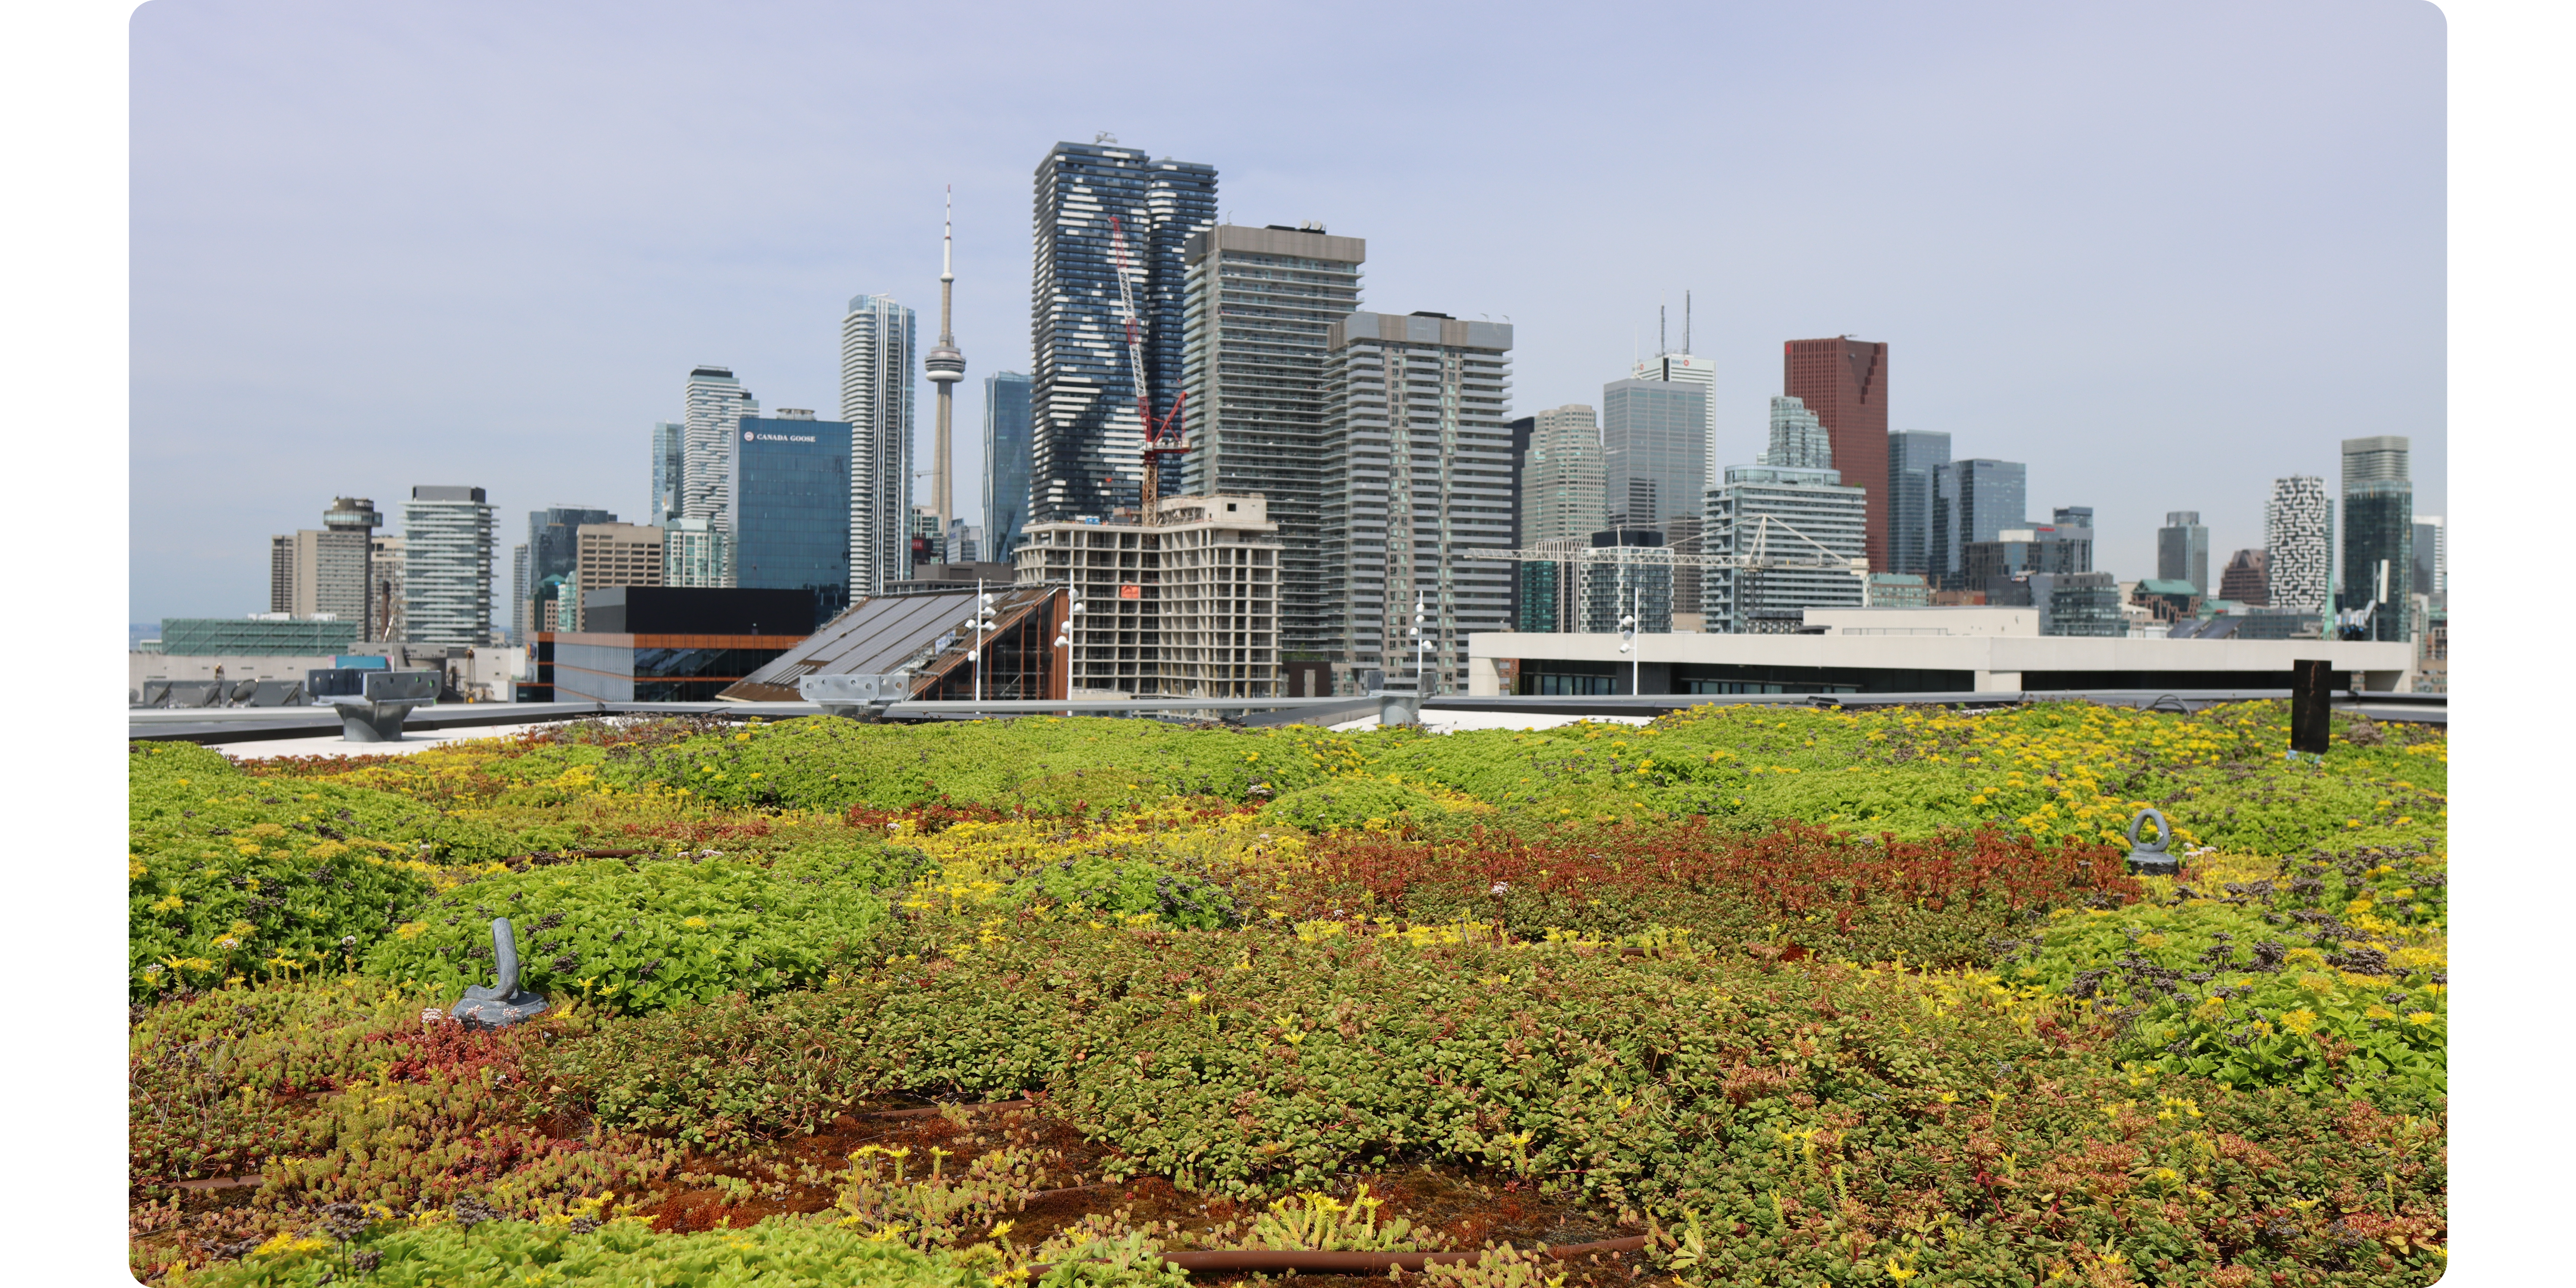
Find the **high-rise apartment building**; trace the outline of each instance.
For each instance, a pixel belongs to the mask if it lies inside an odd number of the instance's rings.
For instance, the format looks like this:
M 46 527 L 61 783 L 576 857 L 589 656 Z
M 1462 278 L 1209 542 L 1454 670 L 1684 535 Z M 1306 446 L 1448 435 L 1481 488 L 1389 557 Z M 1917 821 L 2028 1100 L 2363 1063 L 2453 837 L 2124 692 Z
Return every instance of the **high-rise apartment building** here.
M 916 321 L 913 311 L 885 295 L 858 295 L 851 299 L 842 324 L 840 420 L 849 426 L 849 598 L 855 599 L 882 594 L 887 583 L 911 578 L 910 525 L 912 502 Z
M 1277 525 L 1285 564 L 1281 589 L 1282 648 L 1290 653 L 1316 653 L 1326 648 L 1317 538 L 1321 499 L 1325 340 L 1330 325 L 1359 309 L 1365 240 L 1327 234 L 1320 226 L 1255 228 L 1221 224 L 1186 239 L 1184 256 L 1187 285 L 1181 368 L 1191 451 L 1182 461 L 1181 489 L 1187 493 L 1246 492 L 1264 495 L 1270 521 Z
M 495 526 L 493 509 L 481 487 L 415 485 L 404 508 L 404 593 L 408 640 L 426 644 L 478 646 L 490 643 L 491 631 Z
M 365 623 L 368 603 L 370 537 L 383 520 L 369 499 L 340 497 L 323 516 L 325 527 L 271 538 L 271 611 L 305 619 L 327 617 L 338 620 Z
M 1938 550 L 1934 521 L 1934 476 L 1937 468 L 1950 462 L 1951 435 L 1943 431 L 1898 431 L 1888 435 L 1888 559 L 1892 572 L 1921 576 L 1938 572 L 1934 565 Z
M 1867 558 L 1867 492 L 1842 483 L 1829 440 L 1795 397 L 1774 398 L 1769 441 L 1757 464 L 1727 467 L 1722 483 L 1707 489 L 1701 547 L 1706 554 L 1744 556 L 1757 551 L 1804 561 L 1821 552 L 1846 559 Z M 1757 633 L 1795 623 L 1807 607 L 1858 607 L 1865 603 L 1866 580 L 1848 568 L 1721 567 L 1704 570 L 1701 603 L 1705 630 L 1714 633 Z
M 2196 593 L 2207 596 L 2213 587 L 2208 575 L 2209 534 L 2197 511 L 2177 511 L 2167 513 L 2165 525 L 2158 531 L 2158 580 L 2189 582 Z
M 2260 547 L 2235 550 L 2222 571 L 2217 598 L 2257 607 L 2269 605 L 2268 551 Z
M 684 387 L 685 407 L 681 496 L 682 516 L 708 519 L 718 528 L 726 527 L 729 518 L 722 511 L 725 488 L 721 472 L 726 458 L 726 448 L 742 417 L 758 414 L 758 403 L 726 367 L 707 365 L 692 369 Z
M 1800 398 L 1805 408 L 1817 416 L 1830 434 L 1832 452 L 1846 485 L 1862 487 L 1868 498 L 1868 556 L 1874 571 L 1887 571 L 1890 514 L 1887 491 L 1889 345 L 1885 343 L 1857 341 L 1847 337 L 1787 341 L 1784 346 L 1784 394 Z
M 512 577 L 511 581 L 509 643 L 513 646 L 525 646 L 531 630 L 531 606 L 530 551 L 527 543 L 522 542 L 512 546 L 511 559 Z
M 563 629 L 582 631 L 587 624 L 582 594 L 616 587 L 664 585 L 666 529 L 657 526 L 630 524 L 607 520 L 583 523 L 575 529 L 575 562 L 558 599 L 558 620 L 572 623 Z
M 683 518 L 665 526 L 662 585 L 677 587 L 725 587 L 733 584 L 730 532 L 704 518 Z
M 1216 172 L 1212 166 L 1150 157 L 1104 136 L 1093 144 L 1058 143 L 1035 172 L 1035 261 L 1032 287 L 1033 429 L 1030 504 L 1032 521 L 1106 516 L 1137 503 L 1142 491 L 1142 443 L 1118 277 L 1113 261 L 1111 219 L 1117 218 L 1127 249 L 1148 398 L 1157 416 L 1166 414 L 1183 387 L 1187 239 L 1216 224 Z
M 727 474 L 735 587 L 806 590 L 814 597 L 813 621 L 826 623 L 850 604 L 851 506 L 850 502 L 852 426 L 848 422 L 817 420 L 810 410 L 781 409 L 775 418 L 745 418 L 733 440 Z
M 2447 607 L 2447 546 L 2446 523 L 2442 516 L 2420 515 L 2415 517 L 2412 547 L 2413 559 L 2412 587 L 2415 593 L 2427 596 L 2431 607 L 2438 609 Z
M 1357 312 L 1331 325 L 1327 341 L 1327 401 L 1320 542 L 1324 602 L 1334 614 L 1327 650 L 1338 674 L 1381 669 L 1393 675 L 1410 674 L 1416 655 L 1409 646 L 1418 603 L 1430 651 L 1423 692 L 1464 691 L 1468 634 L 1501 629 L 1510 603 L 1510 563 L 1476 557 L 1480 551 L 1506 549 L 1510 523 L 1508 411 L 1512 326 L 1421 312 L 1409 315 Z
M 1024 373 L 998 372 L 984 378 L 983 469 L 981 502 L 982 526 L 990 538 L 989 560 L 1006 563 L 1026 521 L 1030 474 L 1031 428 L 1030 378 Z
M 2377 604 L 2367 627 L 2370 639 L 2384 642 L 2409 639 L 2408 596 L 2412 591 L 2414 524 L 2409 459 L 2410 440 L 2404 436 L 2383 435 L 2342 440 L 2342 492 L 2343 505 L 2342 588 L 2338 609 L 2353 613 Z
M 2291 476 L 2275 480 L 2265 509 L 2266 576 L 2271 607 L 2292 613 L 2322 613 L 2328 610 L 2332 583 L 2333 503 L 2323 479 L 2317 476 Z
M 1707 484 L 1708 390 L 1701 384 L 1629 378 L 1604 385 L 1602 448 L 1607 503 L 1615 524 L 1658 530 L 1666 516 L 1699 512 Z
M 684 514 L 684 483 L 686 458 L 687 426 L 684 422 L 661 421 L 654 423 L 651 434 L 650 499 L 645 515 L 648 522 L 661 526 Z
M 2026 499 L 2026 465 L 1979 457 L 1943 463 L 1934 468 L 1933 505 L 1934 559 L 1932 580 L 1943 589 L 1974 589 L 1965 585 L 1965 550 L 1969 543 L 1995 541 L 2004 529 L 2025 527 Z

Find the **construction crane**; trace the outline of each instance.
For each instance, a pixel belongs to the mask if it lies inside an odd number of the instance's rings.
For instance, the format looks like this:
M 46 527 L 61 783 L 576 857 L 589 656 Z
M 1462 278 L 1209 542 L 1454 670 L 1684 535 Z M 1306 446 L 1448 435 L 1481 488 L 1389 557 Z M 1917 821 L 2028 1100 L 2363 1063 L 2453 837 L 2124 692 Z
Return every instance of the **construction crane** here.
M 1160 470 L 1163 458 L 1181 456 L 1187 452 L 1184 411 L 1186 390 L 1175 395 L 1170 410 L 1159 419 L 1154 412 L 1142 354 L 1142 338 L 1136 305 L 1133 272 L 1121 221 L 1114 214 L 1110 219 L 1113 260 L 1121 299 L 1125 341 L 1143 440 L 1142 455 L 1141 517 L 1144 524 L 1155 525 Z
M 1774 571 L 1844 571 L 1865 583 L 1870 572 L 1867 558 L 1840 555 L 1783 521 L 1764 514 L 1751 521 L 1752 536 L 1739 552 L 1728 554 L 1688 554 L 1665 547 L 1591 546 L 1586 538 L 1559 538 L 1543 541 L 1533 547 L 1498 550 L 1457 557 L 1479 561 L 1542 562 L 1577 565 L 1606 564 L 1627 567 L 1730 569 L 1749 574 L 1739 593 L 1739 601 L 1751 606 L 1762 599 L 1762 574 Z M 1788 550 L 1773 550 L 1775 530 L 1784 537 Z M 1813 553 L 1795 550 L 1795 543 L 1804 543 Z

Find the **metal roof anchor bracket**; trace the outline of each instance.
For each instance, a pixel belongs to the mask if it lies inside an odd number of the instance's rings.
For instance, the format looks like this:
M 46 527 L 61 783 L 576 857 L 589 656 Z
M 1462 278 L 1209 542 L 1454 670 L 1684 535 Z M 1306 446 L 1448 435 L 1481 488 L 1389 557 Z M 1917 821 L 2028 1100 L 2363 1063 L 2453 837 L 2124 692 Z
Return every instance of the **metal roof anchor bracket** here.
M 2139 811 L 2128 826 L 2126 834 L 2132 848 L 2127 858 L 2127 869 L 2134 875 L 2178 876 L 2180 868 L 2179 859 L 2167 851 L 2174 835 L 2171 826 L 2159 810 L 2151 807 Z M 2156 827 L 2156 838 L 2151 842 L 2141 843 L 2139 839 L 2141 828 L 2151 817 Z
M 821 707 L 826 714 L 871 723 L 883 721 L 892 704 L 911 698 L 912 677 L 907 671 L 882 674 L 807 674 L 797 678 L 800 697 Z
M 496 987 L 468 986 L 450 1013 L 455 1020 L 497 1028 L 510 1026 L 546 1010 L 545 997 L 519 989 L 519 967 L 510 920 L 496 917 L 491 927 L 497 968 Z
M 309 670 L 303 690 L 313 698 L 331 706 L 343 721 L 345 742 L 401 742 L 405 718 L 414 708 L 435 703 L 443 673 L 435 670 L 384 670 L 338 668 Z

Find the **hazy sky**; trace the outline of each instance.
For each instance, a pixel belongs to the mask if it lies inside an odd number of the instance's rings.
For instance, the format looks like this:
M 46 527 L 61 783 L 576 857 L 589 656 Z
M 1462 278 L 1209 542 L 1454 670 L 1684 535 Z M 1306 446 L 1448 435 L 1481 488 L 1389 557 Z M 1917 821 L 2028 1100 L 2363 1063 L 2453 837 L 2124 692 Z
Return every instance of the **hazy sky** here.
M 1844 334 L 1891 343 L 1891 427 L 1950 431 L 1955 454 L 2027 461 L 2031 507 L 2096 506 L 2100 568 L 2152 576 L 2154 529 L 2169 509 L 2201 511 L 2214 559 L 2261 541 L 2261 501 L 2279 474 L 2336 475 L 2342 437 L 2411 435 L 2418 513 L 2445 513 L 2443 17 L 2417 0 L 2114 4 L 1228 5 L 404 4 L 152 0 L 133 18 L 132 620 L 264 610 L 268 534 L 315 526 L 334 494 L 372 496 L 391 518 L 413 483 L 480 484 L 501 510 L 500 586 L 530 508 L 576 502 L 641 515 L 651 421 L 676 418 L 690 365 L 729 364 L 765 406 L 837 410 L 837 322 L 850 295 L 885 291 L 936 318 L 941 185 L 958 196 L 959 502 L 973 507 L 983 374 L 1028 369 L 1031 173 L 1051 144 L 1113 130 L 1123 144 L 1219 168 L 1221 207 L 1239 224 L 1321 222 L 1368 241 L 1365 307 L 1513 320 L 1516 413 L 1598 397 L 1654 335 L 1657 304 L 1695 297 L 1694 348 L 1719 363 L 1719 465 L 1760 450 L 1785 338 Z

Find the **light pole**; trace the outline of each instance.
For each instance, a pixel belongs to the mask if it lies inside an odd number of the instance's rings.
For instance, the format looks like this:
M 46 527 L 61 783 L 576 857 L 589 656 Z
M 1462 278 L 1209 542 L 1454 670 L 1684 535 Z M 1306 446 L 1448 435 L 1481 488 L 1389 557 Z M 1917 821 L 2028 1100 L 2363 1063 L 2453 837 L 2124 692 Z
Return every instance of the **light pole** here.
M 1417 697 L 1429 696 L 1427 685 L 1427 656 L 1431 641 L 1424 634 L 1423 628 L 1427 620 L 1427 602 L 1423 594 L 1418 591 L 1414 622 L 1411 632 L 1416 642 L 1417 661 L 1416 682 Z
M 1637 643 L 1639 617 L 1632 599 L 1631 609 L 1618 620 L 1622 638 L 1618 651 L 1630 654 L 1632 659 L 1632 677 L 1631 696 L 1637 695 L 1640 678 L 1642 650 Z
M 1071 652 L 1074 630 L 1084 609 L 1078 594 L 1078 585 L 1069 581 L 1067 586 L 1069 605 L 1066 621 L 1054 643 L 1055 647 L 1066 649 L 1066 662 L 1067 695 L 1069 700 L 1073 677 L 1072 666 L 1075 655 Z M 1069 707 L 1065 712 L 1068 719 L 1073 713 Z
M 968 623 L 976 632 L 976 644 L 966 657 L 974 669 L 974 700 L 980 703 L 982 696 L 980 662 L 980 654 L 984 645 L 986 633 L 994 623 L 997 616 L 992 595 L 985 593 L 983 578 L 977 579 L 977 595 L 976 612 Z

